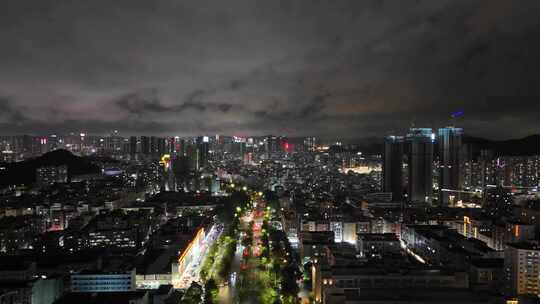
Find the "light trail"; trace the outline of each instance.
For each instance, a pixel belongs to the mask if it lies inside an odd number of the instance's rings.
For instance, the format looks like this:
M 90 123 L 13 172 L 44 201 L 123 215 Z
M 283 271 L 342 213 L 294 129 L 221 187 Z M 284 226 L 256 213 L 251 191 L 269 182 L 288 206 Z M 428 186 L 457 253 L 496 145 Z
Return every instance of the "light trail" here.
M 199 250 L 196 252 L 183 252 L 182 256 L 191 255 L 193 256 L 192 260 L 188 264 L 183 272 L 180 276 L 179 280 L 173 286 L 178 289 L 183 289 L 188 288 L 193 281 L 201 283 L 201 280 L 199 275 L 200 271 L 200 267 L 202 266 L 202 262 L 207 253 L 207 251 L 212 245 L 219 237 L 223 231 L 222 227 L 216 228 L 216 225 L 213 225 L 203 240 Z
M 400 244 L 403 249 L 409 254 L 412 256 L 421 263 L 424 264 L 426 264 L 426 261 L 421 257 L 408 248 L 402 239 L 400 237 Z

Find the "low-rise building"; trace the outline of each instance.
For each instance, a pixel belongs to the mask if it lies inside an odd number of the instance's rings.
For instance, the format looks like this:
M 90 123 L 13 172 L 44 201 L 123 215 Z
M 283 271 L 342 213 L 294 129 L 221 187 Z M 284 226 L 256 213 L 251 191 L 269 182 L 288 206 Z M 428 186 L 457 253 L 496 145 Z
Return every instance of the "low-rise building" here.
M 134 291 L 136 288 L 136 272 L 134 268 L 130 270 L 114 272 L 86 271 L 76 274 L 72 274 L 70 279 L 72 292 L 98 293 L 101 292 L 113 292 Z
M 357 249 L 361 257 L 366 257 L 371 258 L 378 257 L 382 257 L 386 255 L 398 254 L 401 250 L 400 243 L 396 235 L 392 233 L 385 233 L 381 234 L 358 234 Z
M 356 290 L 362 293 L 368 290 L 377 289 L 386 289 L 393 292 L 396 290 L 409 289 L 430 290 L 440 288 L 449 288 L 464 289 L 469 287 L 469 281 L 468 274 L 464 272 L 451 272 L 438 269 L 416 269 L 412 270 L 398 269 L 391 270 L 372 267 L 367 267 L 363 265 L 337 265 L 331 266 L 320 263 L 316 263 L 313 267 L 313 288 L 315 299 L 317 303 L 327 303 L 326 300 L 330 294 L 343 293 L 346 291 Z

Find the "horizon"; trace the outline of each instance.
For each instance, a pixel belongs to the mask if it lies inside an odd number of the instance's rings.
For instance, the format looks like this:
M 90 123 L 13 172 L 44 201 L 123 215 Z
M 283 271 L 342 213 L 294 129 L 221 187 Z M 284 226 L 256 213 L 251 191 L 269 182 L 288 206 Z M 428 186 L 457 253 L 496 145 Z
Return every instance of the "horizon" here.
M 199 134 L 181 135 L 165 134 L 137 133 L 123 134 L 119 132 L 115 136 L 126 138 L 133 136 L 138 137 L 142 136 L 164 138 L 193 138 L 203 136 L 216 137 L 214 136 L 237 137 L 246 139 L 249 138 L 259 138 L 273 136 L 284 137 L 290 139 L 302 139 L 310 137 L 315 137 L 317 141 L 322 141 L 327 144 L 341 142 L 347 144 L 353 144 L 365 141 L 382 141 L 387 136 L 405 136 L 408 129 L 406 129 L 401 132 L 391 133 L 379 136 L 340 138 L 331 138 L 319 137 L 316 135 L 300 135 L 292 136 L 285 134 L 273 134 L 251 135 L 244 134 L 240 135 L 220 134 L 209 134 L 205 133 Z M 99 134 L 95 133 L 76 132 L 43 134 L 35 133 L 28 133 L 0 134 L 0 137 L 25 136 L 39 137 L 66 136 L 79 136 L 83 133 L 85 137 L 111 137 L 113 132 Z M 463 136 L 466 138 L 471 138 L 498 142 L 502 142 L 516 140 L 521 140 L 540 135 L 540 133 L 532 133 L 528 135 L 518 137 L 506 138 L 501 139 L 484 137 L 469 133 L 464 130 Z M 440 128 L 431 128 L 434 132 Z

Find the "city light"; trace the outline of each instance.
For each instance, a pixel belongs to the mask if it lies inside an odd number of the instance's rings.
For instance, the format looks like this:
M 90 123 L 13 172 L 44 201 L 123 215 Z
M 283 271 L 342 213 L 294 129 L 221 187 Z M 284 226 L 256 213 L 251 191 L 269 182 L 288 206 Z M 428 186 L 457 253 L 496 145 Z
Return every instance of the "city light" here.
M 263 304 L 412 303 L 523 303 L 540 301 L 540 93 L 538 63 L 540 56 L 540 1 L 294 1 L 251 1 L 243 3 L 216 1 L 167 1 L 139 3 L 135 1 L 87 1 L 83 4 L 64 1 L 6 1 L 2 7 L 0 62 L 0 260 L 0 303 L 259 303 Z

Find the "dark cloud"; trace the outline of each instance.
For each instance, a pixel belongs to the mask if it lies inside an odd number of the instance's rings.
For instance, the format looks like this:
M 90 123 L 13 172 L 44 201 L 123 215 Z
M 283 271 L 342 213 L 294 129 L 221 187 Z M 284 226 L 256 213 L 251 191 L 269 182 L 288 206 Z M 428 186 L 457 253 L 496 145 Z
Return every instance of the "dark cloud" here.
M 159 114 L 163 115 L 170 114 L 176 114 L 191 110 L 198 112 L 212 111 L 227 112 L 233 108 L 233 105 L 229 103 L 206 103 L 200 100 L 200 97 L 204 96 L 206 92 L 202 90 L 197 90 L 189 94 L 185 100 L 185 101 L 179 104 L 167 105 L 163 104 L 158 95 L 158 92 L 156 89 L 125 94 L 114 102 L 120 109 L 137 116 L 142 119 L 152 114 Z
M 540 2 L 535 0 L 510 1 L 452 0 L 387 1 L 371 0 L 227 1 L 121 0 L 117 1 L 7 0 L 0 11 L 0 96 L 9 96 L 0 99 L 0 132 L 103 132 L 118 129 L 124 133 L 153 133 L 178 135 L 216 132 L 253 134 L 280 133 L 346 138 L 378 136 L 391 132 L 401 132 L 412 124 L 436 127 L 450 123 L 460 124 L 471 134 L 492 137 L 514 137 L 540 131 L 540 124 L 534 114 L 538 112 L 540 56 Z M 462 108 L 466 114 L 456 121 L 449 114 Z
M 12 99 L 4 96 L 0 96 L 0 124 L 19 124 L 28 123 L 28 118 L 24 114 L 24 109 L 17 107 Z
M 325 104 L 325 99 L 330 96 L 328 95 L 317 95 L 312 98 L 310 102 L 301 109 L 298 115 L 299 118 L 307 118 L 322 112 L 324 110 Z

